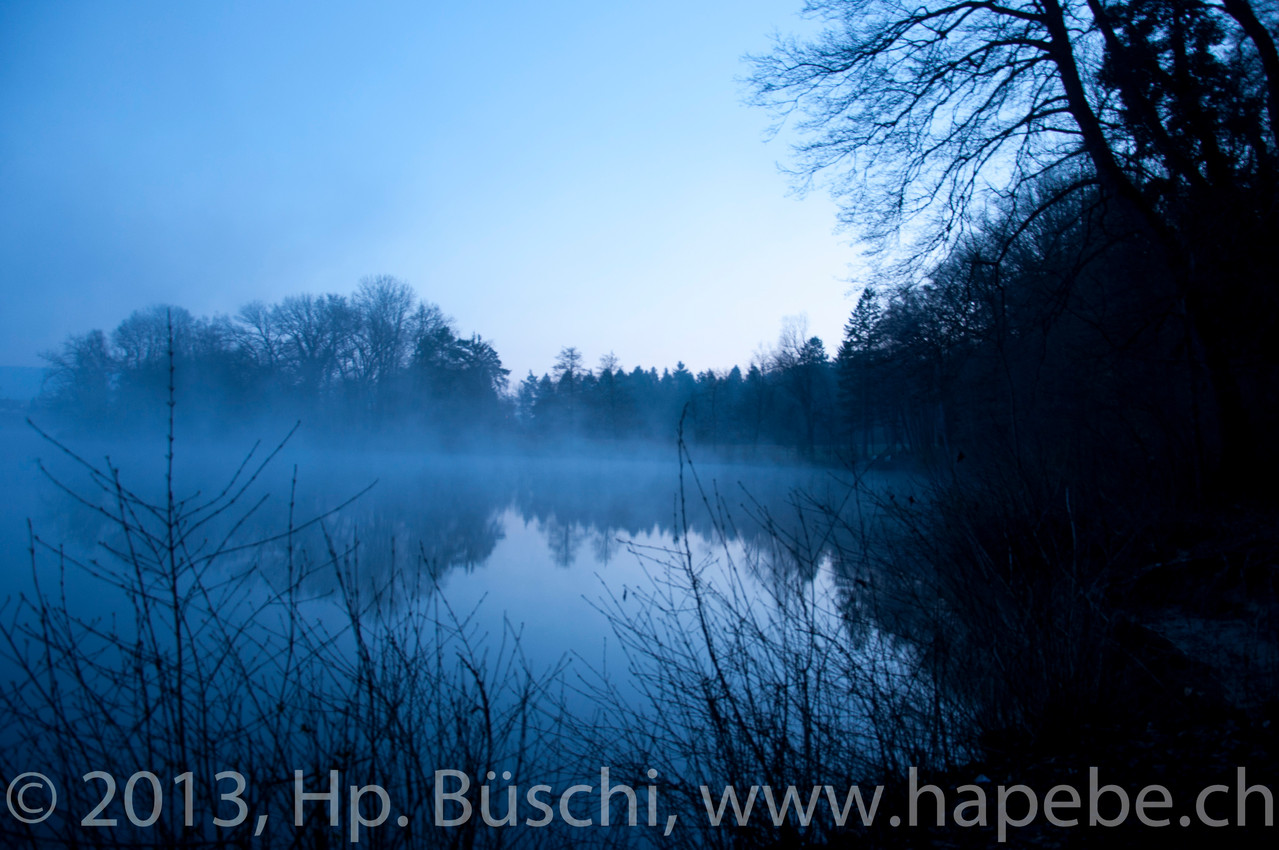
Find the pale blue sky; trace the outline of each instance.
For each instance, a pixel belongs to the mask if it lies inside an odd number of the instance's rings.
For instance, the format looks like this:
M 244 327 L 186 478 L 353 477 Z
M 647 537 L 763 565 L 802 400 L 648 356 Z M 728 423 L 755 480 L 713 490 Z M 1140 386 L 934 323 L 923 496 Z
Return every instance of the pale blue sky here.
M 769 115 L 742 105 L 743 54 L 767 50 L 770 32 L 803 30 L 799 0 L 650 0 L 644 3 L 492 0 L 486 3 L 0 3 L 0 365 L 34 365 L 69 333 L 114 326 L 133 309 L 165 301 L 201 314 L 228 313 L 254 298 L 272 301 L 301 291 L 350 293 L 364 274 L 393 273 L 454 317 L 460 330 L 491 338 L 514 376 L 548 370 L 560 346 L 576 345 L 592 365 L 611 348 L 626 366 L 672 366 L 681 357 L 695 370 L 745 365 L 758 345 L 774 341 L 784 316 L 803 313 L 833 353 L 852 302 L 846 296 L 857 253 L 834 229 L 834 206 L 821 194 L 797 200 L 775 164 L 789 158 L 785 140 L 763 141 Z

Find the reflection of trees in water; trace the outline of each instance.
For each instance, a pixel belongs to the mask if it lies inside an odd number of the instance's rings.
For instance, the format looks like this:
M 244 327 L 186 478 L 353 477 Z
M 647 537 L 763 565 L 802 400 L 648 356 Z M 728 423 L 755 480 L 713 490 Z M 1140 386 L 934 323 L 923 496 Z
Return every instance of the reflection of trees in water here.
M 621 551 L 622 545 L 619 539 L 614 534 L 610 528 L 602 531 L 596 531 L 591 538 L 592 555 L 598 565 L 607 565 Z
M 546 458 L 487 463 L 452 460 L 383 477 L 375 489 L 343 514 L 345 540 L 359 534 L 363 556 L 376 564 L 425 564 L 437 581 L 456 568 L 470 571 L 486 562 L 504 535 L 501 513 L 509 506 L 543 535 L 553 564 L 567 568 L 578 562 L 587 543 L 591 559 L 604 565 L 622 549 L 621 540 L 654 534 L 674 540 L 685 523 L 690 534 L 709 541 L 718 538 L 717 527 L 752 553 L 752 565 L 762 575 L 777 574 L 811 579 L 835 544 L 831 505 L 841 503 L 847 488 L 820 471 L 719 465 L 685 477 L 685 516 L 680 516 L 679 471 L 677 465 L 612 459 Z
M 536 461 L 522 466 L 516 476 L 514 506 L 525 521 L 534 521 L 542 528 L 572 524 L 580 525 L 584 531 L 635 536 L 652 531 L 656 525 L 669 529 L 672 522 L 673 489 L 669 466 L 662 464 L 565 458 Z
M 545 537 L 552 560 L 557 566 L 566 568 L 572 565 L 581 546 L 588 538 L 590 532 L 577 522 L 563 522 L 553 515 L 537 522 L 539 529 Z
M 511 474 L 494 464 L 447 459 L 426 460 L 409 456 L 344 456 L 299 454 L 297 480 L 284 462 L 255 484 L 254 502 L 265 499 L 234 531 L 235 546 L 264 542 L 218 561 L 226 571 L 257 570 L 273 586 L 284 587 L 292 567 L 308 575 L 305 585 L 310 593 L 323 594 L 337 589 L 335 559 L 366 589 L 379 588 L 392 574 L 421 571 L 425 588 L 455 569 L 471 570 L 489 560 L 504 534 L 502 514 L 511 501 Z M 24 504 L 36 509 L 36 530 L 48 539 L 62 541 L 86 554 L 102 543 L 119 547 L 119 532 L 98 515 L 56 490 L 27 497 Z M 177 483 L 179 499 L 211 488 L 225 466 L 208 453 L 204 462 L 187 465 Z M 126 461 L 125 486 L 156 478 L 150 458 Z M 231 527 L 208 527 L 207 539 L 217 542 Z M 357 494 L 361 495 L 333 514 L 332 510 Z
M 626 549 L 622 541 L 653 536 L 674 540 L 684 526 L 694 536 L 710 543 L 719 540 L 719 528 L 747 554 L 746 561 L 757 574 L 811 577 L 832 551 L 834 534 L 821 524 L 823 512 L 842 497 L 827 473 L 814 470 L 722 465 L 684 469 L 686 516 L 680 516 L 680 473 L 677 464 L 619 458 L 431 458 L 389 454 L 343 455 L 300 452 L 278 466 L 259 489 L 271 497 L 236 533 L 240 541 L 264 540 L 327 512 L 376 480 L 376 485 L 334 516 L 289 538 L 280 538 L 237 561 L 238 568 L 262 569 L 269 583 L 284 582 L 290 541 L 297 560 L 311 565 L 310 591 L 322 594 L 337 587 L 329 547 L 358 569 L 355 576 L 366 588 L 379 586 L 395 569 L 422 570 L 427 586 L 456 570 L 470 572 L 488 561 L 505 535 L 503 515 L 508 508 L 543 535 L 553 563 L 568 568 L 585 557 L 604 565 Z M 69 510 L 65 500 L 37 494 L 24 499 L 50 502 L 39 512 L 45 537 L 68 541 L 88 551 L 106 530 L 83 510 Z M 225 467 L 209 452 L 206 464 L 187 466 L 186 490 L 199 490 L 210 477 L 201 472 Z M 131 459 L 121 465 L 149 472 L 147 463 Z M 298 464 L 295 492 L 291 462 Z
M 886 616 L 885 604 L 891 601 L 883 591 L 893 585 L 882 581 L 869 567 L 870 562 L 852 549 L 839 549 L 834 553 L 831 564 L 837 603 L 847 628 L 852 647 L 860 648 Z
M 590 539 L 595 561 L 606 564 L 620 549 L 618 540 L 656 533 L 674 541 L 685 527 L 691 536 L 707 541 L 718 540 L 721 533 L 742 548 L 747 565 L 761 576 L 773 575 L 798 576 L 810 580 L 839 544 L 842 527 L 848 524 L 847 502 L 852 486 L 821 470 L 720 465 L 699 468 L 696 475 L 685 469 L 683 509 L 681 513 L 679 466 L 671 464 L 572 459 L 534 465 L 521 469 L 515 492 L 515 507 L 526 522 L 534 522 L 546 537 L 554 562 L 562 567 L 572 564 L 585 540 Z
M 364 575 L 371 581 L 405 570 L 425 570 L 431 579 L 439 580 L 454 569 L 470 571 L 487 561 L 504 535 L 504 529 L 497 509 L 487 505 L 464 503 L 449 506 L 436 504 L 424 508 L 400 504 L 378 505 L 342 519 L 325 528 L 333 540 L 342 542 L 348 547 L 358 541 L 358 559 Z
M 488 561 L 505 533 L 501 516 L 511 497 L 505 477 L 491 467 L 446 460 L 398 469 L 370 464 L 361 468 L 365 476 L 380 475 L 376 486 L 323 527 L 329 539 L 349 548 L 358 540 L 358 547 L 350 556 L 360 566 L 359 580 L 374 588 L 398 571 L 424 570 L 428 587 L 456 569 L 468 572 Z M 311 510 L 319 509 L 348 478 L 340 475 L 323 483 L 305 505 Z M 321 532 L 309 535 L 306 546 L 327 553 L 328 543 Z
M 741 548 L 743 561 L 759 580 L 799 579 L 809 583 L 848 543 L 849 531 L 857 521 L 857 506 L 851 498 L 854 485 L 828 472 L 781 470 L 752 470 L 754 476 L 736 481 L 730 496 L 719 496 L 715 502 L 719 525 L 730 530 Z
M 556 566 L 567 568 L 574 564 L 583 545 L 589 543 L 591 558 L 596 565 L 607 565 L 623 547 L 613 528 L 589 527 L 578 521 L 565 521 L 552 514 L 544 519 L 532 519 L 538 529 L 545 538 L 552 561 Z
M 830 528 L 833 518 L 815 513 L 797 500 L 791 503 L 779 505 L 776 510 L 766 510 L 754 505 L 744 521 L 736 523 L 745 561 L 761 581 L 773 577 L 797 577 L 806 582 L 811 581 L 831 553 L 832 542 Z

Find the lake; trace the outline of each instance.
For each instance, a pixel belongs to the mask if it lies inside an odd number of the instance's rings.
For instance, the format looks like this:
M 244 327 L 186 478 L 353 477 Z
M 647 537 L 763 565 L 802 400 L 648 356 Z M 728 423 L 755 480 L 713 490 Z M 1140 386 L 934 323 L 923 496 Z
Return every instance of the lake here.
M 620 594 L 647 581 L 645 563 L 681 549 L 680 531 L 687 526 L 690 550 L 697 563 L 718 560 L 752 572 L 816 571 L 829 564 L 830 541 L 803 524 L 821 524 L 814 505 L 846 506 L 850 478 L 835 471 L 808 466 L 712 462 L 681 465 L 677 452 L 591 450 L 585 455 L 420 455 L 410 451 L 321 447 L 287 444 L 237 503 L 201 533 L 212 541 L 255 505 L 250 519 L 235 530 L 237 545 L 277 537 L 293 525 L 323 518 L 294 535 L 293 545 L 316 562 L 326 555 L 325 534 L 348 545 L 356 541 L 361 580 L 372 588 L 394 568 L 423 572 L 456 608 L 480 608 L 523 627 L 526 649 L 539 660 L 565 653 L 594 654 L 610 631 L 593 604 L 605 591 Z M 27 428 L 9 428 L 1 486 L 6 507 L 0 532 L 0 555 L 5 563 L 0 598 L 32 591 L 27 521 L 42 540 L 83 558 L 95 557 L 109 568 L 111 559 L 100 546 L 116 532 L 109 521 L 59 488 L 37 469 L 37 457 L 69 489 L 112 508 L 77 463 Z M 164 442 L 145 445 L 71 437 L 66 444 L 92 463 L 117 467 L 125 487 L 158 505 L 164 501 Z M 175 454 L 175 496 L 195 503 L 218 492 L 244 458 L 246 444 L 207 443 Z M 280 539 L 222 560 L 256 570 L 266 582 L 278 580 L 287 542 Z M 336 592 L 333 576 L 316 567 L 307 587 L 312 597 Z M 799 552 L 778 551 L 772 533 L 791 537 L 810 531 Z M 54 569 L 47 552 L 39 560 L 45 574 Z
M 820 775 L 856 776 L 874 747 L 901 747 L 914 705 L 927 703 L 905 653 L 871 629 L 850 626 L 866 574 L 856 572 L 863 499 L 909 485 L 905 478 L 885 475 L 859 479 L 815 466 L 713 462 L 661 450 L 589 447 L 553 454 L 442 455 L 414 451 L 410 445 L 346 447 L 290 441 L 258 472 L 262 449 L 242 468 L 245 444 L 233 438 L 178 442 L 172 467 L 179 543 L 167 549 L 165 441 L 115 441 L 85 433 L 65 440 L 105 478 L 25 427 L 5 431 L 3 546 L 7 676 L 21 682 L 23 664 L 58 687 L 15 686 L 8 704 L 23 765 L 47 745 L 60 751 L 69 795 L 90 793 L 74 783 L 96 757 L 124 771 L 215 773 L 229 764 L 258 780 L 251 803 L 274 812 L 285 804 L 277 777 L 344 764 L 354 779 L 383 782 L 415 820 L 430 806 L 429 767 L 567 786 L 611 763 L 618 778 L 647 783 L 647 772 L 720 781 L 760 777 L 749 752 L 799 739 L 823 760 Z M 76 822 L 51 823 L 49 836 L 75 835 Z M 39 538 L 34 571 L 28 550 L 27 519 Z M 48 604 L 23 608 L 38 582 Z M 886 709 L 891 725 L 871 727 L 870 712 Z M 670 806 L 696 806 L 696 798 L 671 798 Z M 715 719 L 726 704 L 737 719 Z

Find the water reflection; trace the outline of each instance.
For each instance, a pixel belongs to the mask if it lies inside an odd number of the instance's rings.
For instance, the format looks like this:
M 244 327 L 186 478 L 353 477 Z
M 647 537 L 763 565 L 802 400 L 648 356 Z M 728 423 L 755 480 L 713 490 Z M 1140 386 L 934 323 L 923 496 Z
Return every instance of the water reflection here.
M 849 481 L 825 469 L 700 463 L 625 457 L 432 456 L 403 451 L 347 452 L 287 446 L 264 471 L 241 503 L 206 530 L 212 546 L 229 530 L 239 542 L 270 541 L 220 559 L 224 571 L 256 571 L 271 587 L 281 588 L 301 562 L 309 563 L 308 593 L 320 597 L 338 590 L 337 564 L 364 589 L 377 589 L 401 572 L 421 573 L 423 593 L 440 586 L 465 599 L 495 596 L 514 618 L 541 621 L 546 610 L 568 611 L 582 595 L 596 593 L 595 573 L 613 587 L 639 583 L 643 569 L 626 549 L 632 543 L 659 551 L 690 546 L 701 560 L 720 552 L 761 580 L 776 575 L 809 581 L 844 545 L 839 526 L 848 522 Z M 13 568 L 25 559 L 27 516 L 42 538 L 89 557 L 102 554 L 101 544 L 118 545 L 110 521 L 41 478 L 30 459 L 41 455 L 50 471 L 72 491 L 83 494 L 92 490 L 82 468 L 40 440 L 28 436 L 11 444 L 5 479 L 4 556 L 9 565 L 0 595 L 23 591 L 31 571 Z M 220 490 L 243 457 L 232 449 L 209 447 L 180 456 L 175 466 L 176 496 L 194 501 Z M 164 497 L 164 459 L 154 451 L 116 449 L 109 463 L 120 471 L 122 485 L 161 504 Z M 358 493 L 362 495 L 335 513 L 329 513 Z M 110 494 L 95 496 L 109 510 Z M 89 447 L 86 458 L 106 455 Z
M 52 659 L 15 653 L 16 672 L 49 668 L 79 701 L 52 714 L 67 720 L 60 741 L 97 748 L 95 764 L 141 765 L 166 776 L 184 769 L 193 749 L 262 777 L 290 775 L 298 765 L 380 773 L 427 798 L 421 765 L 448 765 L 478 777 L 494 765 L 568 785 L 600 764 L 623 764 L 637 753 L 664 776 L 722 777 L 719 762 L 699 763 L 700 756 L 730 754 L 750 737 L 821 734 L 839 764 L 869 739 L 863 719 L 879 706 L 894 723 L 913 722 L 902 706 L 929 704 L 896 650 L 866 630 L 850 654 L 843 610 L 857 603 L 831 568 L 850 548 L 843 534 L 854 525 L 845 482 L 823 470 L 643 461 L 626 458 L 429 457 L 402 452 L 348 454 L 289 450 L 256 481 L 251 494 L 204 531 L 214 552 L 222 535 L 270 542 L 236 549 L 216 562 L 220 577 L 189 561 L 178 587 L 163 586 L 163 565 L 109 596 L 110 581 L 71 582 L 53 609 L 86 614 L 54 637 Z M 97 507 L 110 508 L 110 486 L 86 505 L 41 483 L 31 465 L 7 466 L 6 556 L 21 561 L 17 518 L 27 513 L 44 536 L 88 559 L 122 545 Z M 178 465 L 176 494 L 192 504 L 224 488 L 226 456 L 210 452 Z M 115 460 L 123 486 L 163 505 L 164 463 Z M 15 719 L 48 716 L 45 689 L 18 686 L 5 697 Z M 737 724 L 705 726 L 706 711 L 732 702 L 754 712 Z M 86 492 L 83 471 L 63 456 L 54 470 L 74 492 Z M 74 720 L 84 714 L 119 734 L 87 740 Z M 801 730 L 775 721 L 780 717 L 834 718 Z M 58 781 L 71 788 L 86 766 L 68 762 Z M 15 724 L 14 748 L 44 740 Z M 163 753 L 136 751 L 154 741 L 175 742 Z M 21 590 L 21 570 L 9 570 L 7 591 Z M 134 711 L 155 728 L 133 735 Z M 374 486 L 335 514 L 328 512 L 375 481 Z M 18 622 L 4 635 L 36 635 Z M 202 721 L 197 730 L 182 722 L 189 710 Z M 44 609 L 23 609 L 38 625 Z
M 300 473 L 293 521 L 321 514 L 364 484 L 376 481 L 371 490 L 304 538 L 306 547 L 323 549 L 321 537 L 358 542 L 361 570 L 371 581 L 393 569 L 427 569 L 434 580 L 445 583 L 453 572 L 484 577 L 514 521 L 534 529 L 553 567 L 590 572 L 611 566 L 625 551 L 626 540 L 653 539 L 674 547 L 685 532 L 705 546 L 731 544 L 749 555 L 746 560 L 768 571 L 812 573 L 837 544 L 821 501 L 814 493 L 829 495 L 846 486 L 828 472 L 812 469 L 709 464 L 698 467 L 696 481 L 686 467 L 682 484 L 678 462 L 552 458 L 363 457 L 329 458 L 320 475 Z M 289 521 L 278 512 L 265 512 L 250 533 L 265 535 Z M 500 557 L 531 557 L 526 541 L 515 552 L 506 547 Z

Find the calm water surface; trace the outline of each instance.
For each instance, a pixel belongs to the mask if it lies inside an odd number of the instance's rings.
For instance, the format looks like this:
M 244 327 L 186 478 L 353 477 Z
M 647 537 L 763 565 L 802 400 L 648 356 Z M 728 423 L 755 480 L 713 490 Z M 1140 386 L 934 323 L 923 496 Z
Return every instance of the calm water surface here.
M 321 515 L 361 493 L 352 503 L 293 536 L 295 561 L 312 565 L 305 591 L 320 607 L 335 596 L 338 584 L 326 554 L 334 544 L 365 594 L 374 593 L 396 569 L 417 575 L 423 593 L 439 592 L 462 615 L 474 611 L 483 631 L 500 632 L 505 622 L 520 632 L 524 651 L 535 661 L 549 663 L 561 656 L 603 657 L 611 628 L 596 607 L 604 595 L 628 596 L 687 543 L 695 562 L 713 573 L 733 567 L 754 583 L 772 575 L 805 570 L 807 578 L 829 583 L 831 537 L 814 505 L 851 507 L 847 476 L 812 467 L 698 462 L 682 470 L 675 450 L 637 455 L 617 450 L 584 456 L 527 457 L 516 454 L 449 456 L 418 453 L 409 448 L 351 451 L 334 445 L 321 449 L 289 444 L 233 508 L 205 529 L 211 545 L 247 512 L 232 539 L 243 543 L 264 540 Z M 0 600 L 30 593 L 37 576 L 47 591 L 57 581 L 56 555 L 40 554 L 34 573 L 28 551 L 27 521 L 44 542 L 115 569 L 102 544 L 118 545 L 118 533 L 106 519 L 61 490 L 37 469 L 37 457 L 63 483 L 95 504 L 110 505 L 80 465 L 25 427 L 7 428 L 1 485 L 5 507 L 0 544 L 5 569 L 0 581 Z M 122 445 L 81 434 L 66 442 L 91 463 L 119 468 L 126 487 L 158 503 L 164 502 L 164 442 Z M 225 441 L 176 452 L 174 493 L 195 503 L 220 491 L 245 455 L 244 442 Z M 278 587 L 285 581 L 288 541 L 281 539 L 222 558 L 222 570 L 254 572 L 265 584 Z M 70 606 L 105 614 L 112 607 L 111 593 L 72 569 L 64 586 Z M 792 552 L 779 551 L 768 527 L 797 542 Z

